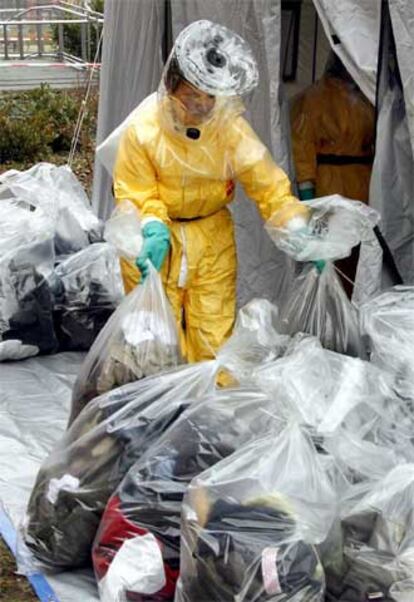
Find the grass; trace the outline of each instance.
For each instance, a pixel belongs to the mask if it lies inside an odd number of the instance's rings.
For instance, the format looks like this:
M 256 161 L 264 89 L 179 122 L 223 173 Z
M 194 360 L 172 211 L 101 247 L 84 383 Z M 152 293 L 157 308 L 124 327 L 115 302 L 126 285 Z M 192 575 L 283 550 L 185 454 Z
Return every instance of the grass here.
M 35 602 L 39 600 L 34 593 L 29 582 L 23 577 L 15 575 L 16 565 L 14 558 L 7 547 L 0 538 L 0 601 L 9 602 Z

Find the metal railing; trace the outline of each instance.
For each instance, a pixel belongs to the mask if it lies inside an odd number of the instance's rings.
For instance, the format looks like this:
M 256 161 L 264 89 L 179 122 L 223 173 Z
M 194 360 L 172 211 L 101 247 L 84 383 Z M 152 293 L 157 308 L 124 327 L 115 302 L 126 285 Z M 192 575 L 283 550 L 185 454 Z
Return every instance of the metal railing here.
M 95 37 L 95 47 L 98 46 L 101 26 L 104 22 L 103 15 L 86 7 L 75 5 L 61 0 L 56 4 L 34 6 L 23 10 L 15 9 L 1 9 L 0 14 L 0 55 L 6 60 L 23 60 L 37 58 L 53 58 L 59 61 L 79 64 L 92 62 L 94 58 L 91 54 L 92 41 Z M 80 25 L 80 56 L 76 56 L 65 50 L 65 43 L 64 28 L 69 25 Z M 57 27 L 57 45 L 52 36 L 52 27 Z

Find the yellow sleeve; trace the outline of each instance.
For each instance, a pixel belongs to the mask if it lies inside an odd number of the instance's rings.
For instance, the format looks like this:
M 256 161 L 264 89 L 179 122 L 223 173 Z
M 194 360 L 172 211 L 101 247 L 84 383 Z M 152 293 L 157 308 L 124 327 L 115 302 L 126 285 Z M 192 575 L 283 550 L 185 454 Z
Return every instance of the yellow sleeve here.
M 293 217 L 308 214 L 308 210 L 292 193 L 290 181 L 285 172 L 275 164 L 269 152 L 246 121 L 239 117 L 237 127 L 237 136 L 238 140 L 234 148 L 233 157 L 233 166 L 236 177 L 243 187 L 248 197 L 256 203 L 264 220 L 268 220 L 273 215 L 279 225 L 283 225 Z
M 316 115 L 313 106 L 313 100 L 305 93 L 294 102 L 291 113 L 291 122 L 292 144 L 293 155 L 296 173 L 296 178 L 298 183 L 310 181 L 315 182 L 317 173 L 317 158 L 316 141 L 314 131 L 314 122 Z
M 135 203 L 139 210 L 142 218 L 153 216 L 168 222 L 168 214 L 166 205 L 159 197 L 157 174 L 145 150 L 138 140 L 134 122 L 127 127 L 121 138 L 113 173 L 115 198 L 117 203 L 122 200 L 127 199 Z

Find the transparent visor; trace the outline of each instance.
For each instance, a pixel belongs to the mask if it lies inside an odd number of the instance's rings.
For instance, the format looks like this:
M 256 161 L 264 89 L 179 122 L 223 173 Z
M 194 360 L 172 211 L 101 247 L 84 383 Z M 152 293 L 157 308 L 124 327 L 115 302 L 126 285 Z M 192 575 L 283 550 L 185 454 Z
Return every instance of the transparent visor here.
M 163 124 L 167 129 L 177 132 L 181 132 L 190 128 L 199 129 L 208 125 L 218 127 L 228 119 L 233 118 L 244 112 L 245 108 L 242 100 L 238 95 L 228 96 L 215 95 L 201 90 L 177 73 L 175 68 L 176 60 L 172 54 L 165 67 L 158 91 L 158 101 Z

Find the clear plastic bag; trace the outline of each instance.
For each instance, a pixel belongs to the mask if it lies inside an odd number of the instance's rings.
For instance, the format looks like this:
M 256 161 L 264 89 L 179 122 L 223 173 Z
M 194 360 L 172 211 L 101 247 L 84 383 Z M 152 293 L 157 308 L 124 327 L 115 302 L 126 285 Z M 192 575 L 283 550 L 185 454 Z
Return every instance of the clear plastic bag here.
M 105 243 L 98 243 L 89 246 L 61 262 L 55 270 L 56 280 L 54 286 L 55 304 L 54 317 L 61 350 L 88 350 L 111 315 L 121 301 L 124 295 L 123 285 L 117 253 L 113 247 Z
M 38 474 L 29 502 L 23 528 L 24 538 L 26 545 L 38 561 L 51 568 L 70 568 L 91 563 L 91 548 L 101 515 L 109 498 L 129 469 L 190 404 L 194 400 L 214 392 L 219 363 L 213 361 L 185 366 L 126 385 L 93 400 L 81 413 L 43 464 Z M 27 572 L 37 569 L 26 565 L 23 569 Z
M 58 166 L 47 163 L 39 163 L 28 170 L 20 172 L 16 170 L 11 170 L 1 175 L 0 182 L 0 194 L 13 196 L 17 199 L 22 200 L 34 207 L 42 209 L 53 220 L 55 249 L 57 255 L 65 255 L 79 251 L 90 243 L 101 239 L 102 225 L 91 209 L 89 200 L 82 186 L 68 166 Z
M 0 361 L 22 359 L 41 353 L 48 353 L 58 349 L 53 322 L 53 297 L 49 283 L 54 261 L 53 238 L 53 223 L 41 209 L 30 211 L 28 205 L 4 198 L 0 203 L 1 218 L 0 223 Z
M 71 423 L 87 403 L 95 397 L 119 386 L 165 370 L 182 363 L 176 323 L 162 284 L 160 274 L 150 265 L 150 272 L 144 283 L 136 287 L 123 301 L 108 321 L 88 353 L 74 387 L 72 399 Z
M 334 518 L 335 493 L 312 441 L 296 426 L 290 425 L 277 436 L 268 435 L 245 446 L 192 481 L 184 501 L 182 517 L 181 569 L 176 598 L 177 602 L 231 602 L 237 599 L 241 602 L 288 602 L 299 601 L 320 602 L 324 600 L 325 582 L 323 570 L 314 545 L 325 538 Z
M 398 589 L 398 584 L 407 580 L 407 588 L 410 583 L 414 569 L 414 464 L 407 464 L 396 467 L 360 498 L 345 500 L 342 521 L 344 564 L 342 574 L 333 576 L 330 580 L 330 590 L 337 600 L 349 602 L 359 602 L 366 599 L 394 600 L 392 592 Z M 411 597 L 414 592 L 411 580 Z
M 275 435 L 284 425 L 278 417 L 278 403 L 256 389 L 239 388 L 222 390 L 190 407 L 129 471 L 108 503 L 95 540 L 93 551 L 94 568 L 100 586 L 101 600 L 120 600 L 125 598 L 163 600 L 172 598 L 179 570 L 180 542 L 180 516 L 183 497 L 192 478 L 237 450 L 242 445 L 270 431 Z M 147 582 L 152 574 L 153 566 L 144 572 L 143 568 L 147 546 L 140 550 L 138 539 L 152 539 L 154 547 L 159 547 L 161 554 L 161 586 L 152 592 L 147 591 Z M 126 566 L 123 559 L 128 540 L 134 540 L 135 560 Z M 133 583 L 128 590 L 125 583 L 133 578 Z
M 245 306 L 241 308 L 238 314 L 232 335 L 220 350 L 219 354 L 222 359 L 223 366 L 232 374 L 237 374 L 238 382 L 251 383 L 253 370 L 272 362 L 284 353 L 290 342 L 290 336 L 280 334 L 279 313 L 277 307 L 265 299 L 254 299 Z
M 345 354 L 362 358 L 366 356 L 365 349 L 360 335 L 357 310 L 348 299 L 332 264 L 327 264 L 321 274 L 315 267 L 305 268 L 293 283 L 291 294 L 280 312 L 280 317 L 283 328 L 282 332 L 292 335 L 302 332 L 316 336 L 325 348 Z
M 414 598 L 414 579 L 408 579 L 403 581 L 395 583 L 391 586 L 390 590 L 390 594 L 392 602 L 411 602 Z
M 412 397 L 412 384 L 414 377 L 414 287 L 404 286 L 397 286 L 386 291 L 364 304 L 360 309 L 360 316 L 361 330 L 368 338 L 371 361 L 383 369 L 393 374 L 399 387 Z
M 325 350 L 314 337 L 294 339 L 284 356 L 275 361 L 257 368 L 253 373 L 253 382 L 270 396 L 280 401 L 279 413 L 287 420 L 294 420 L 305 426 L 313 436 L 329 442 L 329 451 L 346 467 L 351 479 L 356 474 L 361 473 L 366 476 L 383 474 L 398 462 L 414 461 L 414 408 L 410 401 L 402 397 L 395 391 L 393 379 L 388 374 L 369 362 Z
M 105 224 L 104 235 L 105 240 L 116 248 L 120 256 L 124 257 L 129 260 L 135 260 L 138 256 L 141 250 L 143 242 L 141 231 L 141 222 L 137 208 L 131 201 L 125 200 L 117 205 L 110 218 Z
M 284 414 L 287 420 L 294 418 L 300 423 L 311 427 L 315 433 L 328 435 L 334 432 L 347 418 L 357 406 L 365 405 L 374 407 L 379 406 L 380 399 L 392 395 L 390 384 L 376 367 L 367 362 L 323 349 L 319 341 L 313 337 L 299 337 L 286 351 L 283 357 L 272 363 L 259 367 L 254 373 L 254 382 L 271 395 L 280 397 Z
M 266 229 L 276 246 L 293 258 L 298 261 L 333 260 L 344 258 L 349 256 L 353 247 L 364 241 L 369 240 L 372 229 L 379 222 L 379 214 L 374 210 L 361 202 L 347 199 L 338 195 L 333 195 L 304 202 L 311 209 L 310 218 L 307 228 L 292 230 L 287 226 L 280 226 L 281 221 L 277 212 L 273 214 L 266 224 Z

